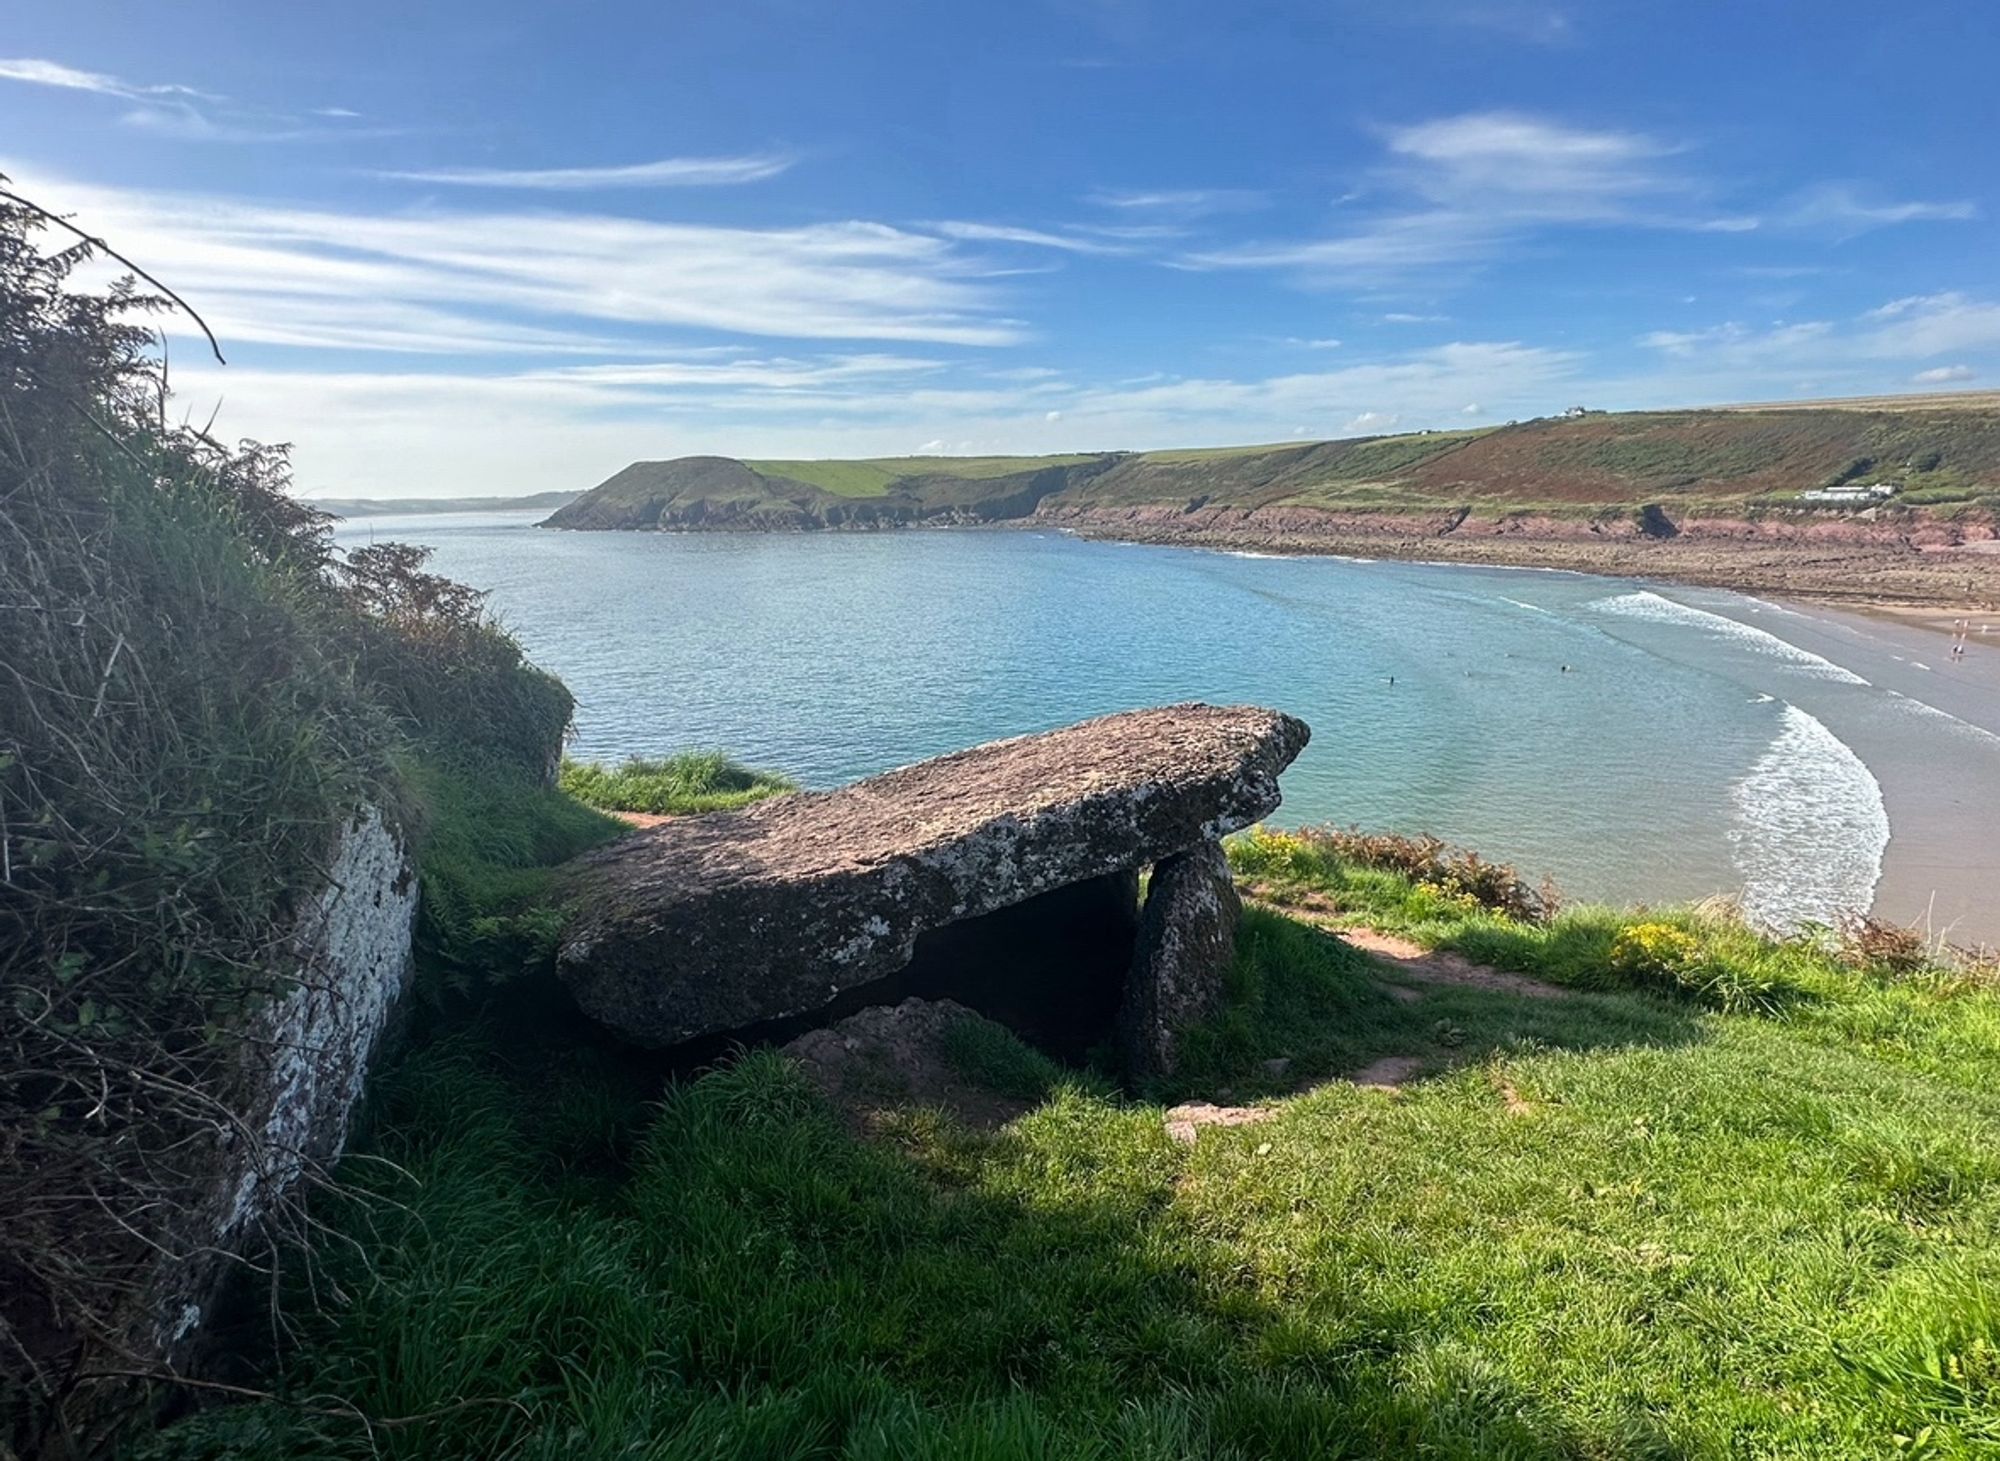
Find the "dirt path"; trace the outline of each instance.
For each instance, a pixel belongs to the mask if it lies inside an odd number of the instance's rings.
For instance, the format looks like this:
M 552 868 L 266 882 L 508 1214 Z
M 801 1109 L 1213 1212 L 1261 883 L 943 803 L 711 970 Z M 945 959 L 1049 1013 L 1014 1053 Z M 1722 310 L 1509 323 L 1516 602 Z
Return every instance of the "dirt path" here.
M 1428 950 L 1408 939 L 1366 928 L 1352 927 L 1327 930 L 1344 942 L 1373 956 L 1401 978 L 1432 985 L 1456 985 L 1535 998 L 1563 997 L 1568 991 L 1538 980 L 1475 963 L 1453 952 Z
M 1473 962 L 1455 953 L 1429 950 L 1403 937 L 1363 927 L 1341 927 L 1300 908 L 1280 909 L 1289 916 L 1300 917 L 1367 954 L 1393 978 L 1431 986 L 1455 985 L 1528 998 L 1561 997 L 1570 992 L 1543 982 Z M 1241 1106 L 1193 1102 L 1173 1107 L 1163 1114 L 1168 1135 L 1183 1144 L 1194 1145 L 1203 1128 L 1254 1125 L 1271 1119 L 1279 1109 L 1275 1105 Z M 1338 1081 L 1359 1087 L 1394 1093 L 1423 1072 L 1431 1062 L 1421 1056 L 1383 1056 L 1360 1069 L 1300 1087 L 1292 1096 Z M 1405 984 L 1384 981 L 1382 987 L 1393 997 L 1407 1001 L 1420 1000 L 1424 993 Z M 1530 1109 L 1509 1087 L 1501 1092 L 1510 1113 Z

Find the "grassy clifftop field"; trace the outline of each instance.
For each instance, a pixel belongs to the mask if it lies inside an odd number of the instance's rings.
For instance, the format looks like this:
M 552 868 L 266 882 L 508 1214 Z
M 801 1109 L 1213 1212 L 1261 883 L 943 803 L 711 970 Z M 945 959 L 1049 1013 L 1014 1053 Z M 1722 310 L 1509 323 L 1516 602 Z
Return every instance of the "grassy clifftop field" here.
M 939 518 L 974 521 L 1140 507 L 1292 507 L 1353 512 L 1471 510 L 1475 513 L 1533 512 L 1586 516 L 1659 504 L 1671 511 L 1767 510 L 1798 506 L 1801 492 L 1840 484 L 1888 482 L 1900 487 L 1899 508 L 2000 503 L 2000 409 L 1984 396 L 1965 406 L 1928 396 L 1905 408 L 1886 403 L 1607 414 L 1541 419 L 1491 428 L 1246 447 L 1038 457 L 924 457 L 842 461 L 749 461 L 710 456 L 635 463 L 551 516 L 550 526 L 582 528 L 871 526 Z

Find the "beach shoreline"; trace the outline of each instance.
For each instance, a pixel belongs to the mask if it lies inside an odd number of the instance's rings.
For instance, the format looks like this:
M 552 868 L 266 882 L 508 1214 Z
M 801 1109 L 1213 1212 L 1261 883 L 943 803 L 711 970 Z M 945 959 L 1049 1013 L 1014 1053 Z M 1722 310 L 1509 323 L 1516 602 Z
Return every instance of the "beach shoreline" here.
M 1205 514 L 1118 513 L 1035 516 L 999 526 L 1054 529 L 1093 539 L 1293 556 L 1329 556 L 1474 567 L 1536 568 L 1734 591 L 1748 596 L 1923 613 L 1993 615 L 1994 637 L 2000 637 L 2000 555 L 1972 546 L 1915 548 L 1906 541 L 1828 541 L 1774 538 L 1602 536 L 1531 532 L 1377 534 L 1293 521 L 1281 525 L 1244 517 L 1228 524 Z
M 1946 656 L 1952 615 L 1890 606 L 1771 598 L 1760 601 L 1784 617 L 1782 623 L 1764 625 L 1800 648 L 1822 655 L 1892 695 L 1898 708 L 1952 733 L 1951 752 L 1941 760 L 1933 742 L 1830 719 L 1831 726 L 1860 756 L 1879 785 L 1891 828 L 1871 911 L 1876 917 L 1924 931 L 1929 938 L 1964 946 L 2000 947 L 2000 818 L 1994 815 L 1996 793 L 2000 793 L 2000 655 L 1972 649 L 1958 662 Z M 2000 619 L 1983 648 L 2000 650 Z

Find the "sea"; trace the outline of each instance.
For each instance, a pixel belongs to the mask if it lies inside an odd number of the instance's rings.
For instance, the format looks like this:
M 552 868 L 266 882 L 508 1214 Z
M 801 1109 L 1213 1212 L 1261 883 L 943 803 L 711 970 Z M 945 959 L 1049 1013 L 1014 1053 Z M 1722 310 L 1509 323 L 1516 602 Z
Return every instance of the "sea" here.
M 965 746 L 1133 707 L 1195 700 L 1277 706 L 1311 725 L 1312 743 L 1285 777 L 1278 826 L 1329 824 L 1437 835 L 1556 882 L 1569 897 L 1625 903 L 1733 895 L 1762 922 L 1786 927 L 1870 905 L 1892 834 L 1881 783 L 1854 744 L 1934 740 L 1941 765 L 1974 751 L 2000 767 L 2000 738 L 1809 647 L 1805 616 L 1740 595 L 1559 572 L 1256 554 L 1122 544 L 1021 529 L 795 534 L 564 532 L 536 528 L 537 512 L 355 518 L 339 526 L 342 545 L 395 539 L 433 547 L 433 568 L 479 588 L 535 661 L 563 677 L 579 701 L 572 755 L 603 760 L 716 747 L 820 789 Z

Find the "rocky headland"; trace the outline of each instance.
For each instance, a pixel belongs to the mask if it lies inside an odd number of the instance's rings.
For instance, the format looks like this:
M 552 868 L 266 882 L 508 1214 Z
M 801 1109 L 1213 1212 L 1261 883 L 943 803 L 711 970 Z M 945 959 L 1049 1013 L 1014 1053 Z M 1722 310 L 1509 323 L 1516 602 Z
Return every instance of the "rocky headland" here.
M 1956 408 L 1933 396 L 1915 404 L 1573 415 L 1483 429 L 1238 448 L 1026 458 L 947 458 L 766 462 L 707 456 L 634 463 L 548 517 L 545 527 L 584 530 L 729 531 L 866 531 L 919 526 L 1036 526 L 1128 541 L 1280 553 L 1313 553 L 1550 568 L 1671 579 L 1761 593 L 1913 604 L 2000 605 L 2000 414 L 1987 398 Z

